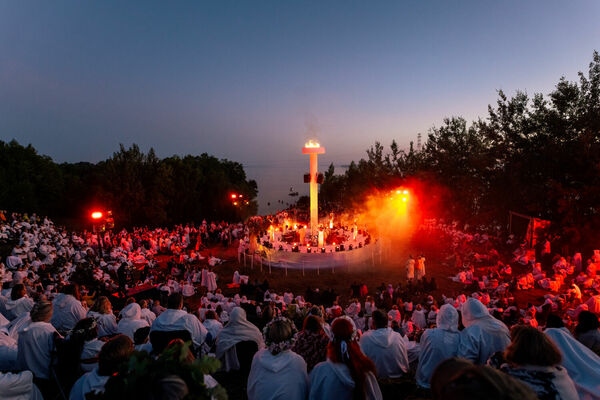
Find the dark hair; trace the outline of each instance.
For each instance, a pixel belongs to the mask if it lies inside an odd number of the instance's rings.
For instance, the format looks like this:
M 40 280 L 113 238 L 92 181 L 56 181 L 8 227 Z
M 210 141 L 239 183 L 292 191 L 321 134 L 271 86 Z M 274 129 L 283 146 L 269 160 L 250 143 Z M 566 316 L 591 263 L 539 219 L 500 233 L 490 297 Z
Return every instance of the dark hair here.
M 432 379 L 432 392 L 434 400 L 442 399 L 447 400 L 462 399 L 510 400 L 514 399 L 531 400 L 538 399 L 536 393 L 526 384 L 502 372 L 487 366 L 466 365 L 464 360 L 451 359 L 440 364 L 434 373 Z M 444 373 L 438 373 L 439 368 L 444 366 Z M 450 365 L 443 365 L 450 361 Z M 453 367 L 454 371 L 448 367 Z M 456 367 L 460 368 L 457 372 Z
M 505 349 L 504 356 L 507 362 L 519 366 L 527 365 L 544 366 L 552 366 L 558 364 L 563 360 L 560 352 L 554 343 L 543 333 L 536 328 L 526 325 L 516 325 L 511 330 L 512 343 Z
M 307 331 L 313 333 L 318 333 L 322 331 L 323 329 L 322 327 L 320 318 L 314 315 L 308 315 L 305 319 L 303 323 L 303 331 Z
M 589 311 L 581 311 L 578 316 L 578 323 L 575 329 L 575 334 L 578 335 L 596 329 L 600 328 L 600 322 L 597 316 L 593 313 Z
M 388 326 L 388 316 L 383 311 L 379 310 L 375 310 L 372 314 L 372 318 L 373 324 L 376 329 L 387 328 Z
M 546 327 L 547 328 L 562 328 L 565 326 L 563 321 L 561 317 L 555 314 L 549 314 L 547 318 Z
M 137 345 L 145 343 L 146 339 L 149 335 L 150 331 L 150 327 L 148 325 L 147 327 L 143 327 L 139 328 L 135 331 L 133 336 L 134 338 L 134 344 Z
M 80 300 L 80 293 L 78 284 L 74 283 L 75 284 L 70 284 L 63 287 L 62 293 L 69 295 L 71 295 L 77 299 L 78 300 Z
M 110 376 L 117 372 L 120 365 L 124 362 L 128 361 L 133 351 L 133 344 L 130 338 L 125 335 L 121 334 L 112 338 L 104 344 L 99 354 L 98 373 L 101 376 Z
M 64 347 L 60 353 L 59 366 L 61 373 L 75 379 L 79 374 L 79 366 L 82 352 L 84 348 L 85 342 L 97 338 L 98 334 L 98 330 L 96 322 L 93 318 L 84 318 L 77 322 L 70 335 L 64 343 Z
M 11 300 L 17 300 L 25 296 L 26 292 L 26 289 L 24 284 L 20 283 L 14 285 L 11 291 Z
M 215 311 L 211 310 L 207 310 L 205 313 L 205 319 L 210 319 L 217 320 L 218 318 L 217 313 Z
M 169 296 L 167 302 L 167 308 L 170 309 L 179 309 L 182 307 L 183 301 L 183 297 L 181 293 L 174 293 L 170 295 Z

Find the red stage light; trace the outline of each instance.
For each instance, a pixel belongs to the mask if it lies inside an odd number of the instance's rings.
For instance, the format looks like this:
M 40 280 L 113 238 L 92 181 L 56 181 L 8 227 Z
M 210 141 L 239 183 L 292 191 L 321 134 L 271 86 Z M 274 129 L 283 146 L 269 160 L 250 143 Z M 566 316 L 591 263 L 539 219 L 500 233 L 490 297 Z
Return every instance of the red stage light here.
M 99 219 L 103 217 L 103 213 L 99 211 L 94 211 L 96 212 L 92 212 L 91 217 L 93 219 Z
M 234 199 L 238 198 L 237 197 L 237 195 L 235 194 L 231 194 L 231 198 Z

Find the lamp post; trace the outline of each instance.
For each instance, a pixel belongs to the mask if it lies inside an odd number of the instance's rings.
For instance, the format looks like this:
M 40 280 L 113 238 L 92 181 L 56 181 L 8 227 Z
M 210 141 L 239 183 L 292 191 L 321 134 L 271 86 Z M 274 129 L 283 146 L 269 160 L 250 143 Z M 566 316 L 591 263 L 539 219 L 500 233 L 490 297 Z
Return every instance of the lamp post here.
M 318 185 L 317 181 L 318 175 L 318 163 L 317 158 L 318 154 L 325 154 L 325 148 L 321 146 L 317 141 L 309 140 L 302 149 L 302 154 L 309 154 L 310 162 L 310 233 L 312 238 L 317 235 L 318 225 Z

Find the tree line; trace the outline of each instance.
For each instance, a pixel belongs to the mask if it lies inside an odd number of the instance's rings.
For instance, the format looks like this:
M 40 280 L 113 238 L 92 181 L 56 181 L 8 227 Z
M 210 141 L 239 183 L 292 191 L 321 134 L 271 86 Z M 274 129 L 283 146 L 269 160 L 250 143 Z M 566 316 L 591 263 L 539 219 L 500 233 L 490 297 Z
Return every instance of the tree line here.
M 401 150 L 394 140 L 388 151 L 378 142 L 367 151 L 367 157 L 351 164 L 344 174 L 336 174 L 332 164 L 326 172 L 320 198 L 325 206 L 350 207 L 361 202 L 370 191 L 412 181 L 421 183 L 421 196 L 425 202 L 435 198 L 437 215 L 475 224 L 506 221 L 509 210 L 550 220 L 556 225 L 564 227 L 570 226 L 591 232 L 600 226 L 600 57 L 596 50 L 586 75 L 580 72 L 578 81 L 571 82 L 562 77 L 549 95 L 536 94 L 530 96 L 519 90 L 512 98 L 499 90 L 496 105 L 488 105 L 488 116 L 469 123 L 462 117 L 445 118 L 442 125 L 430 129 L 423 147 L 416 150 L 412 142 L 408 150 Z
M 135 143 L 127 149 L 124 145 L 108 159 L 97 163 L 82 162 L 57 164 L 48 156 L 39 155 L 33 145 L 23 146 L 14 140 L 9 143 L 0 141 L 0 209 L 49 216 L 76 226 L 89 226 L 89 212 L 95 209 L 112 210 L 117 227 L 149 226 L 163 226 L 180 223 L 220 220 L 237 221 L 257 213 L 256 197 L 258 190 L 255 180 L 248 180 L 242 165 L 236 162 L 216 158 L 205 153 L 198 156 L 175 156 L 159 159 L 152 148 L 144 154 Z M 244 201 L 234 205 L 230 197 L 231 193 L 242 194 L 249 204 Z

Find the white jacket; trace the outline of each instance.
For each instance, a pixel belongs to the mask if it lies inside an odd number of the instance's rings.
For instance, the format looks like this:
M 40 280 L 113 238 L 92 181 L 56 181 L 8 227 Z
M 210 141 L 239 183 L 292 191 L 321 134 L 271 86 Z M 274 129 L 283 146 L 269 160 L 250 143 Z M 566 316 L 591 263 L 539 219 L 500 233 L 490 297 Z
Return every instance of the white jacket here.
M 365 355 L 371 359 L 375 364 L 377 372 L 378 378 L 397 378 L 402 376 L 409 371 L 409 364 L 406 346 L 404 341 L 401 335 L 390 328 L 382 328 L 380 329 L 367 331 L 360 339 L 360 346 Z
M 253 359 L 247 386 L 248 400 L 268 400 L 272 399 L 299 400 L 305 400 L 308 392 L 308 379 L 306 363 L 302 357 L 295 353 L 289 350 L 273 356 L 266 348 L 256 353 Z
M 59 293 L 53 301 L 53 313 L 51 321 L 52 324 L 57 330 L 66 331 L 72 330 L 80 320 L 86 317 L 86 311 L 82 305 L 81 302 L 71 295 Z
M 171 309 L 167 309 L 156 318 L 152 324 L 151 331 L 163 331 L 186 330 L 190 333 L 193 342 L 196 346 L 200 346 L 205 340 L 207 333 L 206 329 L 197 317 L 182 310 Z
M 25 371 L 18 373 L 0 373 L 0 392 L 2 400 L 44 400 L 38 388 L 33 382 L 33 374 L 29 371 Z
M 310 381 L 309 400 L 333 400 L 352 399 L 355 383 L 351 376 L 350 371 L 346 365 L 341 363 L 334 363 L 329 360 L 316 365 L 311 372 L 309 377 Z M 382 400 L 382 395 L 376 379 L 372 373 L 368 373 L 365 380 L 365 399 L 370 400 Z

